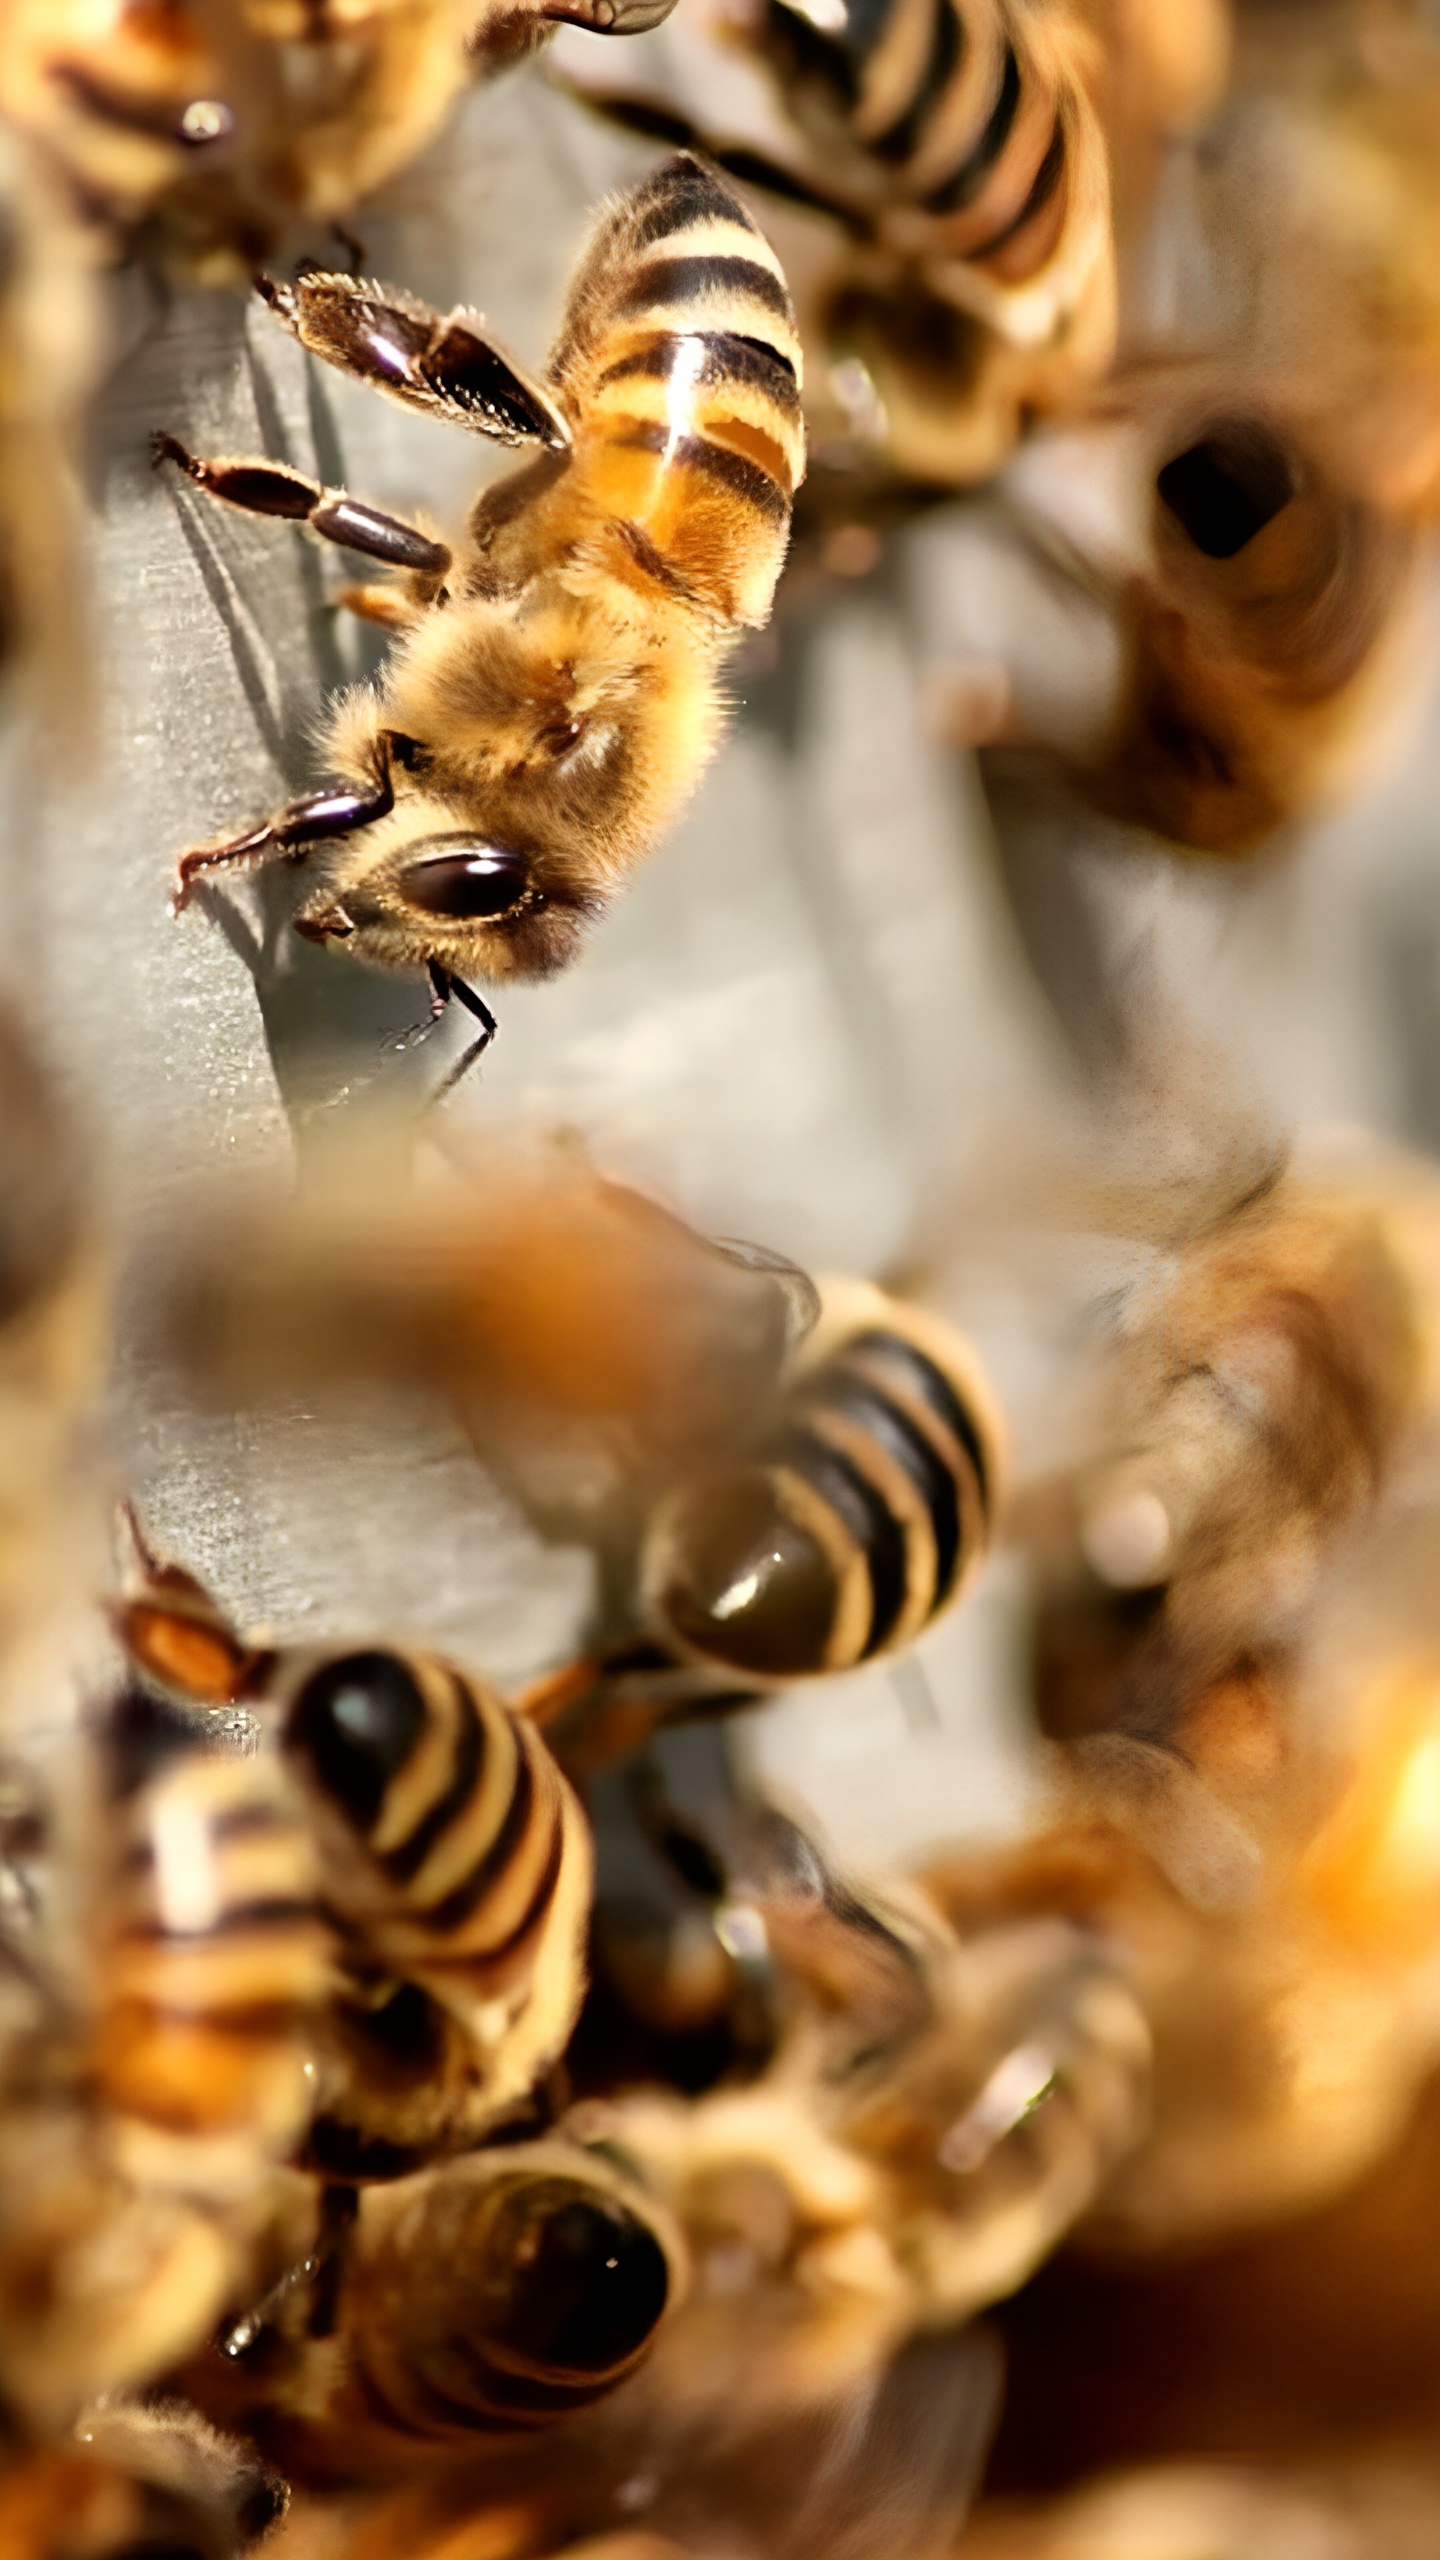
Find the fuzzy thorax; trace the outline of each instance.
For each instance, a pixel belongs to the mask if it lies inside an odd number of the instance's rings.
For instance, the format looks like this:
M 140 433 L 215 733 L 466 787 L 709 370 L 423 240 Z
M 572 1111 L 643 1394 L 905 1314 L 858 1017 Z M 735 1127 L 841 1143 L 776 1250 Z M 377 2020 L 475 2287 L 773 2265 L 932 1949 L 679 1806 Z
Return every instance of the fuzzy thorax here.
M 586 920 L 604 905 L 687 799 L 715 746 L 721 719 L 716 683 L 719 635 L 710 620 L 574 559 L 565 575 L 536 580 L 517 596 L 465 598 L 425 618 L 396 649 L 379 688 L 348 694 L 331 724 L 330 755 L 339 770 L 361 781 L 389 767 L 395 793 L 394 813 L 318 856 L 325 882 L 301 913 L 302 928 L 349 937 L 355 955 L 386 966 L 416 967 L 433 957 L 456 972 L 493 978 L 547 976 L 570 960 Z M 493 914 L 459 913 L 435 905 L 436 866 L 479 849 L 499 855 L 489 872 L 515 889 L 514 903 Z

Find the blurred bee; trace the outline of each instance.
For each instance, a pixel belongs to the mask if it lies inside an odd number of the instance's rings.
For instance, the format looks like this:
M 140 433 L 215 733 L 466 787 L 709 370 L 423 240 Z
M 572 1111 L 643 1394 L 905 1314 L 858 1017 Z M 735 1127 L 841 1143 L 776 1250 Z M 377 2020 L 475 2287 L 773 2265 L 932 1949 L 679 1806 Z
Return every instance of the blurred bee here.
M 264 2262 L 270 2223 L 289 2208 L 273 2181 L 304 2135 L 314 2101 L 314 2044 L 328 1980 L 327 1941 L 315 1909 L 309 1837 L 270 1754 L 183 1747 L 146 1775 L 125 1768 L 139 1737 L 142 1768 L 155 1739 L 143 1701 L 121 1698 L 109 1721 L 111 1784 L 98 1814 L 105 1842 L 92 1888 L 88 1980 L 74 1996 L 58 1981 L 29 2049 L 12 2055 L 0 2132 L 0 2384 L 30 2426 L 53 2431 L 97 2395 L 147 2384 L 193 2349 Z
M 179 867 L 176 907 L 217 867 L 263 865 L 342 838 L 295 923 L 311 940 L 343 940 L 357 959 L 400 969 L 428 968 L 436 1012 L 456 993 L 481 1026 L 472 1056 L 493 1036 L 493 1016 L 463 977 L 547 976 L 573 957 L 585 927 L 680 809 L 714 748 L 720 728 L 718 669 L 740 631 L 768 620 L 804 459 L 797 344 L 789 294 L 775 256 L 726 185 L 694 160 L 681 156 L 602 211 L 580 261 L 546 380 L 527 378 L 465 314 L 446 319 L 403 296 L 332 274 L 264 288 L 272 309 L 308 349 L 404 403 L 537 452 L 525 468 L 480 496 L 458 556 L 446 544 L 267 460 L 198 462 L 168 435 L 156 447 L 212 497 L 297 522 L 402 571 L 399 584 L 348 591 L 348 602 L 399 629 L 403 638 L 378 689 L 346 696 L 331 725 L 331 751 L 342 778 L 233 840 L 186 854 Z
M 1181 1751 L 1201 1773 L 1252 1757 L 1262 1803 L 1270 1755 L 1280 1744 L 1269 1683 L 1293 1661 L 1322 1595 L 1402 1468 L 1422 1452 L 1434 1412 L 1435 1186 L 1430 1169 L 1400 1160 L 1332 1178 L 1292 1170 L 1189 1243 L 1133 1292 L 1093 1378 L 1093 1447 L 1077 1467 L 1026 1492 L 1016 1518 L 1037 1572 L 1036 1677 L 1042 1722 L 1061 1737 L 1114 1729 Z
M 179 1366 L 190 1389 L 233 1404 L 376 1377 L 449 1398 L 485 1459 L 560 1536 L 601 1538 L 633 1521 L 676 1470 L 730 1444 L 736 1414 L 771 1392 L 786 1358 L 813 1321 L 818 1302 L 810 1279 L 778 1254 L 701 1235 L 652 1198 L 597 1173 L 575 1141 L 490 1145 L 447 1193 L 416 1193 L 400 1226 L 374 1184 L 369 1138 L 358 1162 L 331 1166 L 323 1194 L 308 1201 L 222 1194 L 146 1271 L 142 1292 L 157 1316 L 156 1356 Z
M 338 1939 L 336 1986 L 329 2006 L 328 2073 L 309 2147 L 313 2162 L 339 2177 L 395 2177 L 440 2151 L 468 2146 L 525 2101 L 564 2048 L 580 2004 L 593 1873 L 589 1832 L 575 1797 L 537 1732 L 482 1683 L 433 1654 L 375 1646 L 347 1653 L 247 1647 L 191 1578 L 172 1567 L 152 1579 L 121 1608 L 121 1629 L 132 1658 L 152 1675 L 199 1702 L 253 1701 L 273 1728 L 313 1824 L 323 1906 Z
M 119 1874 L 105 1914 L 93 2086 L 124 2172 L 138 2185 L 157 2183 L 191 2194 L 241 2194 L 254 2180 L 256 2159 L 288 2159 L 303 2139 L 314 2104 L 316 2032 L 330 1986 L 329 1940 L 318 1913 L 316 1860 L 302 1809 L 270 1750 L 189 1749 L 145 1781 L 125 1809 Z
M 858 1282 L 828 1283 L 822 1289 L 820 1320 L 782 1386 L 778 1411 L 742 1461 L 681 1483 L 659 1506 L 646 1531 L 639 1577 L 650 1629 L 686 1656 L 769 1681 L 841 1670 L 909 1644 L 962 1590 L 985 1551 L 1003 1490 L 1004 1436 L 999 1413 L 968 1344 L 944 1321 Z
M 1246 855 L 1288 820 L 1349 784 L 1359 762 L 1382 749 L 1412 689 L 1417 635 L 1411 610 L 1421 554 L 1417 527 L 1375 506 L 1363 489 L 1336 477 L 1320 440 L 1262 403 L 1241 405 L 1233 387 L 1174 426 L 1154 473 L 1151 525 L 1143 559 L 1114 593 L 1121 659 L 1117 700 L 1101 734 L 1069 760 L 1080 789 L 1104 810 L 1151 827 L 1174 844 L 1223 855 Z
M 0 664 L 57 735 L 85 695 L 76 465 L 82 408 L 104 350 L 86 237 L 54 176 L 23 136 L 0 123 Z
M 308 2285 L 290 2285 L 190 2375 L 195 2394 L 227 2418 L 243 2417 L 301 2481 L 376 2481 L 474 2457 L 477 2438 L 504 2446 L 584 2410 L 634 2373 L 684 2284 L 684 2250 L 669 2215 L 624 2172 L 573 2143 L 556 2140 L 479 2152 L 363 2193 L 335 2256 Z
M 1199 119 L 1220 92 L 1226 49 L 1223 13 L 1208 0 L 1167 13 L 1122 5 L 1051 8 L 957 0 L 861 7 L 842 0 L 754 0 L 688 18 L 650 57 L 651 82 L 561 44 L 558 67 L 587 101 L 634 129 L 705 150 L 748 187 L 826 220 L 833 244 L 827 256 L 812 224 L 796 227 L 804 334 L 813 365 L 816 453 L 854 470 L 869 443 L 901 478 L 929 487 L 971 484 L 999 467 L 1031 416 L 1073 406 L 1103 374 L 1113 350 L 1117 307 L 1111 157 L 1132 192 L 1165 132 Z
M 114 2402 L 86 2414 L 74 2443 L 25 2454 L 0 2473 L 0 2545 L 13 2560 L 170 2560 L 238 2560 L 285 2511 L 286 2488 L 247 2451 L 217 2434 L 183 2402 Z
M 826 2356 L 874 2355 L 877 2329 L 888 2352 L 915 2328 L 949 2327 L 1023 2282 L 1137 2142 L 1148 2113 L 1149 2038 L 1120 1961 L 1094 1936 L 1049 1918 L 957 1937 L 928 1896 L 906 1887 L 862 1897 L 830 1874 L 812 1844 L 781 1816 L 757 1815 L 729 1880 L 730 1907 L 760 1925 L 777 1975 L 782 2027 L 772 2062 L 748 2088 L 716 2090 L 687 2108 L 667 2095 L 642 2093 L 615 2103 L 616 2143 L 681 2215 L 696 2263 L 693 2329 L 702 2330 L 706 2295 L 778 2283 L 790 2293 L 796 2372 L 809 2384 Z
M 302 0 L 30 0 L 6 0 L 0 11 L 0 112 L 41 145 L 70 179 L 78 204 L 124 248 L 140 232 L 211 282 L 244 283 L 255 263 L 304 222 L 330 223 L 413 159 L 429 142 L 477 71 L 497 68 L 542 42 L 559 19 L 605 34 L 656 25 L 674 0 L 581 0 L 538 6 L 531 0 Z
M 0 1723 L 6 1735 L 6 1759 L 23 1733 L 36 1674 L 30 1643 L 45 1644 L 103 1562 L 103 1510 L 95 1497 L 86 1441 L 105 1348 L 104 1267 L 85 1208 L 85 1164 L 73 1128 L 19 1021 L 0 1014 L 0 1452 Z

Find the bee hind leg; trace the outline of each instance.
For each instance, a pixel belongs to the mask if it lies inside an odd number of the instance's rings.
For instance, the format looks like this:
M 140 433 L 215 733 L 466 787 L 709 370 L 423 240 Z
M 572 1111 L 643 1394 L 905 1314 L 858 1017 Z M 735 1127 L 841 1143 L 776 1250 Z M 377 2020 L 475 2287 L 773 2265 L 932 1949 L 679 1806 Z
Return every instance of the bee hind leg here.
M 344 489 L 326 487 L 291 467 L 263 456 L 205 460 L 194 456 L 168 431 L 160 430 L 151 438 L 155 464 L 171 462 L 208 495 L 247 512 L 302 523 L 322 538 L 427 579 L 442 580 L 452 562 L 449 547 L 406 523 L 351 497 Z

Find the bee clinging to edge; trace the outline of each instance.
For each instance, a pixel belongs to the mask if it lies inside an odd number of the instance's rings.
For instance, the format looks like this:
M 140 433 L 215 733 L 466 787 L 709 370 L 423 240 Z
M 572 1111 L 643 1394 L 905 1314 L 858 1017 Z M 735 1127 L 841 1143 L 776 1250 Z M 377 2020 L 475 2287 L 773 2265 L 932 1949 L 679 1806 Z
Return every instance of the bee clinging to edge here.
M 792 496 L 804 468 L 799 348 L 788 289 L 775 256 L 725 184 L 692 157 L 678 156 L 601 213 L 579 266 L 545 380 L 525 375 L 467 313 L 444 318 L 406 296 L 333 274 L 263 288 L 274 314 L 310 351 L 408 405 L 535 453 L 478 500 L 458 550 L 268 459 L 199 461 L 167 434 L 156 445 L 205 492 L 254 512 L 289 518 L 401 572 L 397 582 L 346 590 L 347 603 L 400 635 L 382 680 L 339 703 L 328 742 L 339 779 L 237 837 L 186 854 L 174 902 L 183 908 L 198 880 L 225 866 L 255 867 L 326 845 L 323 879 L 295 918 L 298 931 L 386 967 L 429 970 L 436 1012 L 456 993 L 491 1038 L 494 1018 L 466 978 L 545 977 L 568 963 L 584 930 L 681 807 L 719 737 L 718 668 L 740 631 L 767 621 L 788 538 Z

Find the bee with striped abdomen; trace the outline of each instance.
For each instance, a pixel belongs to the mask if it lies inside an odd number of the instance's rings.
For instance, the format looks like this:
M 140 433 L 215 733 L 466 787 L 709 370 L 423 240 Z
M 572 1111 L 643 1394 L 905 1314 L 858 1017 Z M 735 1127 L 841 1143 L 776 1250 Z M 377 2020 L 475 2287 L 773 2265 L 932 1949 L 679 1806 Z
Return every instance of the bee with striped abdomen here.
M 647 1614 L 653 1630 L 687 1654 L 766 1681 L 837 1671 L 909 1644 L 954 1599 L 986 1548 L 1001 1494 L 1004 1439 L 998 1412 L 968 1344 L 944 1321 L 857 1282 L 822 1286 L 822 1316 L 785 1385 L 777 1417 L 745 1460 L 681 1484 L 659 1505 L 646 1534 L 640 1574 Z
M 592 1876 L 590 1836 L 577 1800 L 538 1733 L 484 1684 L 437 1655 L 381 1646 L 347 1652 L 254 1649 L 238 1638 L 198 1584 L 171 1569 L 131 1596 L 121 1615 L 123 1637 L 145 1670 L 200 1699 L 249 1698 L 273 1727 L 311 1819 L 323 1907 L 338 1939 L 319 2114 L 310 2139 L 316 2163 L 343 2176 L 392 2177 L 445 2150 L 465 2147 L 524 2101 L 564 2048 L 581 2001 Z
M 416 157 L 472 82 L 542 44 L 560 20 L 600 33 L 630 33 L 659 23 L 674 0 L 436 0 L 163 0 L 0 0 L 0 110 L 69 176 L 77 202 L 119 254 L 139 235 L 207 281 L 246 285 L 256 263 L 303 223 L 330 223 Z
M 524 469 L 482 494 L 458 551 L 269 460 L 197 462 L 169 435 L 156 448 L 214 498 L 297 521 L 401 571 L 398 583 L 348 591 L 347 600 L 401 634 L 380 685 L 345 697 L 330 726 L 330 751 L 342 779 L 234 839 L 184 856 L 175 903 L 218 867 L 252 867 L 334 843 L 296 927 L 313 940 L 342 940 L 359 960 L 430 973 L 437 1010 L 457 992 L 490 1038 L 494 1019 L 464 978 L 544 977 L 572 958 L 583 930 L 682 806 L 719 737 L 719 666 L 740 632 L 768 620 L 804 459 L 797 342 L 788 290 L 775 256 L 729 189 L 697 161 L 681 156 L 602 211 L 580 263 L 545 381 L 522 374 L 470 314 L 442 315 L 350 277 L 316 274 L 265 291 L 275 314 L 310 351 L 409 405 L 536 452 Z
M 96 2099 L 111 2124 L 117 2156 L 132 2180 L 222 2196 L 247 2188 L 257 2159 L 286 2160 L 302 2141 L 314 2104 L 316 2040 L 330 1986 L 329 1939 L 318 1912 L 316 1862 L 302 1806 L 270 1750 L 191 1749 L 151 1776 L 124 1810 L 121 1864 L 105 1926 L 94 2072 Z
M 1169 9 L 962 0 L 696 0 L 641 71 L 560 43 L 559 74 L 586 101 L 641 132 L 706 150 L 747 188 L 826 219 L 831 247 L 813 221 L 796 230 L 796 270 L 813 381 L 815 460 L 835 459 L 853 481 L 857 461 L 882 458 L 894 474 L 931 487 L 971 484 L 999 467 L 1031 417 L 1073 406 L 1102 377 L 1115 344 L 1116 260 L 1112 195 L 1145 188 L 1160 138 L 1203 114 L 1219 89 L 1226 49 L 1220 9 L 1204 0 Z
M 683 2284 L 685 2253 L 672 2219 L 627 2173 L 572 2142 L 558 2138 L 467 2155 L 363 2194 L 332 2269 L 322 2270 L 323 2307 L 312 2289 L 290 2287 L 270 2324 L 250 2330 L 239 2353 L 210 2359 L 194 2386 L 225 2418 L 245 2417 L 281 2453 L 287 2470 L 316 2481 L 377 2480 L 471 2457 L 490 2439 L 499 2447 L 585 2409 L 633 2373 Z
M 316 2049 L 329 1984 L 328 1939 L 317 1912 L 308 1828 L 272 1753 L 181 1739 L 137 1692 L 125 1691 L 108 1714 L 97 1871 L 91 1887 L 84 1982 L 54 1985 L 48 2018 L 11 2075 L 0 2126 L 0 2391 L 31 2427 L 52 2432 L 98 2395 L 147 2385 L 195 2348 L 227 2305 L 247 2298 L 273 2222 L 291 2210 L 285 2168 L 304 2135 L 314 2103 Z

